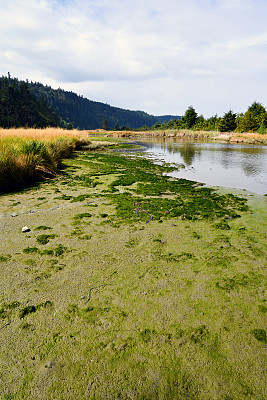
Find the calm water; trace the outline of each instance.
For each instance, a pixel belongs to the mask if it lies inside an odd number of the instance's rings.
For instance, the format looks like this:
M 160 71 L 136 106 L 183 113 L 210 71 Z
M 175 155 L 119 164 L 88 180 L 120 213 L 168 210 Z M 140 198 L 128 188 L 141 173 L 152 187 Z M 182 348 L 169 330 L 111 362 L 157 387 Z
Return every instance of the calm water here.
M 213 141 L 204 142 L 202 141 L 184 141 L 172 138 L 162 139 L 149 138 L 140 140 L 145 148 L 145 153 L 150 158 L 177 164 L 182 164 L 186 167 L 169 175 L 205 183 L 212 186 L 221 186 L 239 189 L 244 189 L 259 194 L 267 194 L 267 146 L 255 145 L 220 143 Z

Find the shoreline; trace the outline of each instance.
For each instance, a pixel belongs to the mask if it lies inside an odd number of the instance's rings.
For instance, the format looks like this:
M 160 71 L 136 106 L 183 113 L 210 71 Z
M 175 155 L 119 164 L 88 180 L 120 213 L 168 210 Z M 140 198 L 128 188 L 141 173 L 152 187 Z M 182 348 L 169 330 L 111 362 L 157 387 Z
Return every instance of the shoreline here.
M 96 130 L 94 131 L 88 131 L 89 135 L 94 134 L 104 134 L 108 137 L 134 138 L 139 136 L 142 137 L 155 137 L 178 138 L 204 139 L 222 140 L 231 143 L 263 144 L 267 144 L 267 135 L 263 135 L 255 133 L 236 133 L 232 132 L 228 134 L 212 131 L 195 131 L 181 130 L 149 131 L 110 131 Z

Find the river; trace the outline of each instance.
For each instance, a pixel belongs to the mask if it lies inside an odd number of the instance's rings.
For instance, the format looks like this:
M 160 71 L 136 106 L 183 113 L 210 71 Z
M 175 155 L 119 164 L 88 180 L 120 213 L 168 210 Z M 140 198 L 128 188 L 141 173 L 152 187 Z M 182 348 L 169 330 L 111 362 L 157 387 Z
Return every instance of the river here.
M 173 138 L 143 138 L 139 141 L 144 147 L 145 156 L 160 162 L 164 161 L 169 163 L 182 164 L 182 168 L 170 174 L 171 176 L 183 178 L 204 183 L 210 186 L 221 186 L 231 188 L 242 189 L 262 195 L 267 194 L 267 146 L 261 145 L 237 144 L 232 144 L 224 142 L 218 142 L 213 140 L 203 141 L 184 140 Z

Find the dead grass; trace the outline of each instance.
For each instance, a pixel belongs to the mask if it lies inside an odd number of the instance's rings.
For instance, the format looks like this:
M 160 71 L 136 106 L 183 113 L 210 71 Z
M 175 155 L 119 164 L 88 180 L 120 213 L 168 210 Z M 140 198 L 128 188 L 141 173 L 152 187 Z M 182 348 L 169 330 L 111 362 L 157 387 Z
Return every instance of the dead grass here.
M 260 143 L 267 144 L 267 134 L 249 133 L 235 133 L 231 135 L 231 141 L 234 142 L 238 142 L 253 143 Z
M 50 178 L 56 175 L 62 158 L 70 157 L 75 149 L 80 149 L 91 144 L 90 143 L 87 132 L 69 131 L 57 128 L 37 129 L 28 129 L 21 128 L 8 130 L 0 129 L 0 181 L 1 179 L 0 193 L 24 187 L 41 178 L 45 177 Z
M 0 128 L 0 139 L 9 138 L 15 138 L 28 139 L 37 140 L 54 141 L 63 136 L 70 138 L 84 139 L 88 139 L 88 131 L 69 130 L 58 128 L 53 128 L 49 128 L 41 129 L 26 128 L 8 129 L 4 129 Z
M 252 144 L 260 143 L 267 144 L 267 134 L 251 133 L 224 132 L 224 133 L 216 131 L 195 131 L 184 129 L 177 130 L 173 129 L 167 129 L 165 130 L 157 130 L 141 131 L 137 132 L 131 131 L 124 131 L 106 132 L 109 136 L 118 137 L 126 137 L 151 136 L 170 137 L 198 139 L 206 139 L 211 138 L 222 135 L 228 135 L 230 141 L 237 143 L 248 143 Z M 91 134 L 94 132 L 90 132 Z

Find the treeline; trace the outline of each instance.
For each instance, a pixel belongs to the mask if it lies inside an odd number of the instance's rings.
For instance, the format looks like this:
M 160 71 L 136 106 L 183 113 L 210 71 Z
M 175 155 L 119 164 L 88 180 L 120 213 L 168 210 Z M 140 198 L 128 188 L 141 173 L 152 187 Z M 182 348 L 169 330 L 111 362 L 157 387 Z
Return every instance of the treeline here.
M 41 128 L 49 126 L 60 126 L 60 117 L 48 106 L 43 97 L 38 101 L 31 92 L 28 82 L 20 81 L 16 79 L 11 79 L 9 75 L 6 77 L 0 77 L 0 127 L 6 128 L 17 127 L 32 127 Z
M 16 78 L 11 78 L 9 73 L 8 77 L 0 76 L 0 127 L 8 128 L 15 127 L 31 127 L 42 128 L 48 126 L 58 126 L 69 129 L 95 129 L 102 128 L 108 130 L 146 130 L 183 129 L 228 132 L 234 131 L 239 132 L 250 132 L 267 133 L 267 111 L 261 103 L 255 101 L 248 108 L 246 112 L 237 114 L 230 110 L 221 117 L 216 115 L 206 119 L 202 115 L 198 115 L 193 106 L 189 106 L 185 113 L 182 117 L 173 115 L 157 116 L 150 115 L 142 111 L 132 111 L 115 107 L 99 102 L 95 102 L 71 92 L 60 89 L 53 89 L 49 86 L 38 83 L 21 81 Z
M 245 113 L 236 114 L 231 109 L 222 116 L 224 117 L 219 117 L 216 115 L 206 119 L 202 115 L 198 115 L 193 106 L 189 106 L 185 113 L 181 119 L 173 119 L 167 122 L 167 121 L 162 124 L 155 123 L 152 128 L 158 130 L 171 129 L 181 129 L 200 130 L 209 131 L 232 132 L 257 132 L 261 134 L 267 134 L 267 111 L 261 103 L 255 101 L 250 105 Z M 141 129 L 152 129 L 145 126 Z

